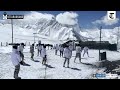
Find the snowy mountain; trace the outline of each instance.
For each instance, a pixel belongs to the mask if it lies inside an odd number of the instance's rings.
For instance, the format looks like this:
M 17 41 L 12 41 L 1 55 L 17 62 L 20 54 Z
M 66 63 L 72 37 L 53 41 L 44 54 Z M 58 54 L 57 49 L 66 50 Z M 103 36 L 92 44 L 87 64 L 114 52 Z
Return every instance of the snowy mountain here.
M 102 41 L 109 41 L 111 43 L 117 43 L 117 35 L 119 39 L 119 37 L 118 28 L 113 28 L 115 29 L 102 29 L 101 34 L 102 32 L 101 37 L 102 35 Z M 92 30 L 84 30 L 84 32 L 79 32 L 84 36 L 85 36 L 89 38 L 89 40 L 98 41 L 99 41 L 100 33 L 99 35 L 100 31 L 99 29 L 94 29 Z
M 76 27 L 76 25 L 67 25 L 59 23 L 55 18 L 49 19 L 43 18 L 38 19 L 33 21 L 29 20 L 31 21 L 19 20 L 13 20 L 13 23 L 14 35 L 18 35 L 14 37 L 19 38 L 22 40 L 23 36 L 24 38 L 24 39 L 33 40 L 33 35 L 34 37 L 33 33 L 37 33 L 37 35 L 40 39 L 42 38 L 46 38 L 52 40 L 66 40 L 69 36 L 69 38 L 73 38 L 73 34 L 71 30 L 72 30 L 73 27 Z M 11 38 L 11 22 L 12 21 L 8 20 L 3 21 L 3 19 L 0 23 L 0 31 L 2 35 L 0 35 L 1 38 L 6 36 L 6 34 L 8 38 L 5 39 L 8 39 L 6 40 L 5 41 L 9 42 L 9 40 L 7 40 Z M 4 41 L 4 40 L 1 40 L 1 42 Z M 30 37 L 28 36 L 32 36 Z M 29 37 L 29 39 L 27 38 Z
M 49 15 L 49 18 L 47 15 L 47 18 L 42 16 L 42 17 L 37 16 L 33 14 L 31 15 L 27 15 L 26 14 L 25 19 L 21 20 L 13 20 L 14 37 L 14 41 L 17 42 L 32 42 L 34 41 L 34 37 L 33 33 L 38 33 L 35 35 L 37 39 L 45 41 L 46 40 L 54 42 L 64 41 L 68 39 L 68 38 L 72 39 L 76 39 L 73 35 L 72 29 L 73 31 L 73 28 L 76 32 L 80 34 L 80 37 L 88 39 L 88 40 L 99 41 L 99 29 L 95 28 L 96 29 L 87 29 L 80 31 L 80 28 L 78 24 L 71 25 L 63 24 L 62 24 L 57 21 L 55 16 Z M 11 20 L 0 20 L 0 42 L 11 42 Z M 116 43 L 117 40 L 118 28 L 113 28 L 115 29 L 102 29 L 102 40 L 105 41 L 109 41 L 111 43 Z

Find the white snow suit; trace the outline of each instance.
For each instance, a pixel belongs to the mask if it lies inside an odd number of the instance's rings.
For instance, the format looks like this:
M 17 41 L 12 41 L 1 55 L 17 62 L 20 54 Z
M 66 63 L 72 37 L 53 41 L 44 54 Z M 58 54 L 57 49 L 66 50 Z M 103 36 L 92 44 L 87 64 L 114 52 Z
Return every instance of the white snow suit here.
M 19 65 L 21 61 L 20 56 L 17 50 L 18 49 L 13 49 L 11 55 L 11 60 L 14 66 L 15 66 Z
M 73 50 L 73 46 L 71 45 L 70 44 L 69 48 L 72 52 Z
M 22 45 L 21 44 L 18 48 L 18 51 L 22 51 L 20 52 L 23 53 L 23 49 L 24 49 Z
M 85 53 L 88 52 L 89 47 L 88 49 L 88 47 L 84 47 L 84 49 L 83 49 Z
M 64 57 L 70 59 L 72 55 L 72 53 L 69 48 L 65 48 L 64 53 Z
M 58 50 L 59 50 L 59 48 L 58 44 L 56 44 L 55 49 Z
M 45 57 L 46 53 L 46 49 L 44 48 L 42 48 L 41 52 L 41 56 L 42 58 Z
M 81 53 L 81 47 L 80 46 L 76 46 L 76 53 Z

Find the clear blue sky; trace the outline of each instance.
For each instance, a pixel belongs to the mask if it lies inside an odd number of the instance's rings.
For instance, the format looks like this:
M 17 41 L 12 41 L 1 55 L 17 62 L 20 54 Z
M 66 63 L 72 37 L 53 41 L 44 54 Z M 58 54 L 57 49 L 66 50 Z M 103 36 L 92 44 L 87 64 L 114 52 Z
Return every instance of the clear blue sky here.
M 105 16 L 107 13 L 107 11 L 72 11 L 75 12 L 80 16 L 78 16 L 79 24 L 81 28 L 91 28 L 95 27 L 95 25 L 91 23 L 96 20 L 101 19 L 101 17 Z M 36 11 L 38 12 L 51 14 L 56 15 L 60 13 L 66 12 L 64 11 Z M 29 11 L 5 11 L 9 14 L 24 14 L 29 13 Z M 120 20 L 119 21 L 118 23 L 114 25 L 106 26 L 103 24 L 102 23 L 103 28 L 113 28 L 119 26 L 120 26 Z M 120 19 L 120 11 L 117 11 L 117 18 L 119 18 Z M 2 16 L 4 11 L 0 11 L 0 19 L 2 19 Z

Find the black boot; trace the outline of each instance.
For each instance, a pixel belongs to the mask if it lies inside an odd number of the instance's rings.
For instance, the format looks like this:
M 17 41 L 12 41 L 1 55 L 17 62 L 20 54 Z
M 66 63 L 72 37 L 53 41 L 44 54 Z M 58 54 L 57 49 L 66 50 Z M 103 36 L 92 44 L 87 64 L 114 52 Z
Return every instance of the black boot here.
M 18 74 L 20 69 L 20 65 L 16 65 L 18 66 L 15 66 L 14 77 L 16 79 L 21 79 L 21 77 L 18 77 Z
M 15 79 L 21 79 L 21 77 L 15 77 Z

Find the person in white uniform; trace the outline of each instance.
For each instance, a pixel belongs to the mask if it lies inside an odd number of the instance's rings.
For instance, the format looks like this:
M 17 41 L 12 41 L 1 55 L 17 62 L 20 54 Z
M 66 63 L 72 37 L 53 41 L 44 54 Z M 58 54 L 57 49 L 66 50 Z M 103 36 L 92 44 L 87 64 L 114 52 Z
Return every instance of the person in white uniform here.
M 41 57 L 43 58 L 42 63 L 42 64 L 46 64 L 47 58 L 46 50 L 46 46 L 44 44 L 41 51 Z
M 19 48 L 17 46 L 13 46 L 12 52 L 11 55 L 11 60 L 13 64 L 15 67 L 14 74 L 14 78 L 17 79 L 21 79 L 21 77 L 18 77 L 18 76 L 20 69 L 20 64 L 21 60 L 20 55 L 17 49 Z
M 18 48 L 19 53 L 23 63 L 24 63 L 24 56 L 23 52 L 24 48 L 24 43 L 21 43 L 19 47 Z
M 84 58 L 85 52 L 89 58 L 89 54 L 88 51 L 89 49 L 86 45 L 83 49 L 84 52 L 83 55 Z
M 79 61 L 81 62 L 81 53 L 82 51 L 80 45 L 76 46 L 76 55 L 74 61 L 75 62 L 77 57 L 79 57 Z
M 69 48 L 70 52 L 71 50 L 71 53 L 72 55 L 73 47 L 70 43 Z
M 63 58 L 63 52 L 64 50 L 63 45 L 60 45 L 59 49 L 60 47 L 59 51 L 60 49 L 60 58 L 62 56 Z
M 65 50 L 64 51 L 64 56 L 65 60 L 63 66 L 64 68 L 65 66 L 66 61 L 67 63 L 67 68 L 69 68 L 70 59 L 72 55 L 72 53 L 70 49 L 69 50 L 69 46 L 66 46 Z
M 41 55 L 42 46 L 43 45 L 39 44 L 37 45 L 38 55 L 38 56 Z

